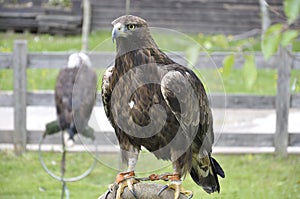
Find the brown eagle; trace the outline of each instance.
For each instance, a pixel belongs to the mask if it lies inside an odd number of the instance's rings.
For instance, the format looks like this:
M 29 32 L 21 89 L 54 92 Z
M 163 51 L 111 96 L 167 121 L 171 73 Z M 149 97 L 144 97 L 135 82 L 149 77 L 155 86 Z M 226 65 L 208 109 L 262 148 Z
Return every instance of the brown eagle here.
M 82 53 L 74 53 L 69 56 L 68 63 L 68 67 L 61 69 L 59 73 L 56 81 L 55 92 L 55 99 L 57 118 L 60 128 L 64 133 L 64 141 L 67 146 L 72 146 L 74 143 L 74 136 L 76 133 L 80 133 L 84 131 L 87 126 L 91 113 L 95 103 L 97 87 L 97 76 L 95 71 L 91 67 L 91 62 L 89 58 L 86 54 Z
M 128 171 L 118 174 L 116 182 L 120 184 L 117 193 L 117 198 L 121 198 L 122 190 L 126 185 L 134 193 L 132 186 L 135 166 L 137 162 L 139 152 L 143 146 L 159 159 L 171 160 L 174 169 L 173 174 L 168 176 L 171 181 L 169 187 L 175 189 L 175 198 L 179 198 L 180 192 L 188 194 L 192 192 L 185 192 L 181 186 L 181 178 L 190 173 L 192 179 L 208 193 L 219 192 L 220 188 L 217 175 L 226 177 L 221 167 L 211 155 L 214 138 L 212 114 L 207 96 L 203 85 L 193 71 L 176 63 L 159 49 L 152 37 L 146 21 L 138 16 L 126 15 L 113 20 L 112 40 L 116 40 L 116 56 L 114 66 L 107 69 L 103 77 L 102 86 L 102 98 L 106 114 L 114 129 L 122 152 L 122 157 L 128 167 Z

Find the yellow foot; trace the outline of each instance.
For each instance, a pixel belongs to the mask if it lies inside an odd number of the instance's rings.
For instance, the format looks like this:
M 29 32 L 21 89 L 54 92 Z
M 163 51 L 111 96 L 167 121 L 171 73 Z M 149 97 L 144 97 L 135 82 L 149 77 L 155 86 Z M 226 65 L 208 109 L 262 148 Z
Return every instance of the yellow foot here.
M 189 190 L 185 190 L 182 186 L 182 182 L 181 182 L 180 178 L 177 177 L 179 176 L 174 175 L 172 180 L 170 184 L 166 185 L 159 191 L 158 196 L 164 191 L 169 188 L 169 189 L 173 189 L 175 191 L 174 195 L 174 199 L 178 199 L 180 198 L 180 194 L 184 194 L 185 195 L 190 199 L 193 197 L 193 192 Z
M 139 182 L 135 177 L 135 175 L 133 171 L 129 172 L 119 173 L 116 178 L 116 182 L 113 184 L 109 185 L 109 189 L 107 193 L 106 194 L 105 198 L 107 198 L 108 194 L 111 193 L 115 193 L 115 198 L 117 199 L 121 199 L 121 196 L 125 188 L 128 187 L 129 190 L 136 199 L 137 199 L 137 197 L 136 193 L 133 188 L 133 185 Z

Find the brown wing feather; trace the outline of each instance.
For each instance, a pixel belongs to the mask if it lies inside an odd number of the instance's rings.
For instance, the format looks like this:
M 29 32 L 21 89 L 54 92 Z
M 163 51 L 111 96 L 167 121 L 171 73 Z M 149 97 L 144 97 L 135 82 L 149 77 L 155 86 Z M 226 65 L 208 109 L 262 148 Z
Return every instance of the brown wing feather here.
M 168 105 L 176 117 L 188 137 L 194 140 L 192 146 L 194 151 L 200 152 L 205 155 L 211 151 L 211 146 L 213 141 L 212 120 L 212 116 L 207 96 L 205 91 L 203 85 L 196 75 L 190 70 L 184 67 L 177 64 L 169 66 L 169 72 L 163 77 L 161 86 L 162 94 Z M 204 141 L 207 137 L 211 138 L 209 143 L 203 145 Z M 207 151 L 204 154 L 203 150 Z
M 106 69 L 103 75 L 102 80 L 102 87 L 101 91 L 102 99 L 105 111 L 106 114 L 109 119 L 110 116 L 110 99 L 112 91 L 112 82 L 111 78 L 113 78 L 113 72 L 115 68 L 113 67 L 115 66 L 110 66 L 110 67 Z
M 91 68 L 85 67 L 66 68 L 61 70 L 57 78 L 55 90 L 55 100 L 58 119 L 62 130 L 69 128 L 74 124 L 79 132 L 83 130 L 87 124 L 88 121 L 95 102 L 97 87 L 97 75 Z
M 60 127 L 63 130 L 70 127 L 72 120 L 73 115 L 72 114 L 72 95 L 73 87 L 78 69 L 79 68 L 66 68 L 61 70 L 60 71 L 56 80 L 55 93 L 55 100 L 57 116 L 59 121 Z
M 73 98 L 72 105 L 74 117 L 74 122 L 78 132 L 82 132 L 87 125 L 92 111 L 95 103 L 97 91 L 97 78 L 98 80 L 96 73 L 93 69 L 86 66 L 81 66 L 77 74 L 73 90 Z
M 189 160 L 188 157 L 191 156 L 190 162 L 182 160 L 184 156 L 179 158 L 177 162 L 182 166 L 184 174 L 188 169 L 192 178 L 195 182 L 203 188 L 206 192 L 211 193 L 216 191 L 220 192 L 220 187 L 217 175 L 225 177 L 224 171 L 223 170 L 216 160 L 211 157 L 212 145 L 214 141 L 213 124 L 212 115 L 204 88 L 201 82 L 193 72 L 176 64 L 171 66 L 172 70 L 165 75 L 162 80 L 162 84 L 161 88 L 163 96 L 167 103 L 179 122 L 186 136 L 190 138 L 191 144 L 190 152 L 187 151 L 185 159 Z M 196 130 L 196 135 L 194 134 Z

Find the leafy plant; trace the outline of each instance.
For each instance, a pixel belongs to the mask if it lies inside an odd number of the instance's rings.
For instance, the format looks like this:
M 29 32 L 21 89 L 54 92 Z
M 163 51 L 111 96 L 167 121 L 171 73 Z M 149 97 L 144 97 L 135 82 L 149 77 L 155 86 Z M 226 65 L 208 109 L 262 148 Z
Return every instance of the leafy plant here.
M 273 25 L 268 28 L 265 32 L 263 36 L 262 43 L 262 51 L 264 55 L 264 58 L 267 60 L 271 57 L 277 52 L 280 45 L 284 47 L 288 46 L 290 44 L 297 38 L 299 34 L 299 30 L 293 30 L 291 27 L 299 17 L 300 13 L 300 1 L 298 0 L 284 0 L 283 5 L 284 3 L 284 12 L 287 18 L 287 20 L 284 24 L 278 23 Z
M 255 62 L 255 59 L 253 55 L 246 55 L 244 56 L 245 60 L 242 71 L 243 71 L 243 78 L 245 82 L 247 89 L 251 89 L 254 84 L 255 84 L 257 77 L 257 70 Z
M 286 15 L 288 19 L 288 23 L 291 24 L 292 24 L 296 21 L 299 16 L 300 12 L 300 1 L 298 0 L 284 0 L 284 9 L 285 15 Z
M 276 53 L 282 37 L 280 33 L 282 29 L 282 24 L 277 24 L 270 26 L 265 32 L 263 36 L 262 45 L 262 51 L 265 59 L 267 60 L 273 55 Z
M 226 56 L 224 60 L 223 61 L 223 73 L 225 76 L 229 76 L 230 73 L 233 67 L 235 62 L 235 58 L 234 54 L 233 54 Z
M 285 47 L 292 44 L 299 35 L 299 30 L 291 29 L 292 26 L 299 17 L 300 13 L 300 0 L 284 0 L 284 12 L 287 18 L 286 23 L 277 23 L 269 27 L 264 33 L 262 37 L 261 44 L 261 49 L 265 59 L 267 60 L 271 58 L 278 50 L 279 46 Z M 247 88 L 250 89 L 254 85 L 257 78 L 257 71 L 255 62 L 254 55 L 246 55 L 244 60 L 245 60 L 242 71 L 243 71 L 243 77 Z M 234 64 L 234 54 L 226 57 L 223 62 L 223 73 L 226 77 L 229 74 Z M 240 53 L 244 49 L 237 49 L 236 53 Z

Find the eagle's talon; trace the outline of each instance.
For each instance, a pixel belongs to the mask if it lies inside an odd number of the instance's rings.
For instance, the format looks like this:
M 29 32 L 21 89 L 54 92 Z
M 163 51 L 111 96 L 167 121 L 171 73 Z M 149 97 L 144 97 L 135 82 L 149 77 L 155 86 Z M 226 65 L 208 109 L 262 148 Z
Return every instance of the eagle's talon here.
M 166 190 L 169 186 L 170 185 L 164 185 L 160 190 L 157 195 L 160 196 L 161 193 Z
M 137 195 L 133 188 L 133 184 L 140 182 L 134 178 L 130 177 L 129 179 L 125 179 L 120 182 L 119 182 L 116 194 L 116 199 L 121 199 L 121 196 L 126 186 L 127 188 L 128 186 L 128 189 L 135 198 L 138 199 Z
M 133 184 L 135 184 L 139 182 L 139 180 L 134 177 L 135 175 L 133 171 L 129 172 L 119 173 L 117 176 L 115 184 L 117 185 L 115 186 L 117 191 L 116 192 L 116 199 L 121 199 L 121 196 L 126 186 L 128 189 L 134 197 L 136 199 L 138 199 L 136 192 L 134 191 Z
M 132 191 L 130 188 L 129 190 L 134 197 L 136 199 L 138 199 L 136 192 L 132 189 Z
M 114 184 L 109 184 L 108 186 L 108 190 L 109 192 L 113 192 L 114 187 L 118 184 L 112 183 Z
M 140 181 L 133 177 L 129 177 L 131 178 L 127 179 L 127 185 L 129 190 L 134 197 L 136 199 L 138 199 L 136 192 L 134 191 L 133 184 L 137 183 Z
M 107 199 L 108 196 L 111 192 L 111 190 L 107 190 L 105 194 L 105 195 L 104 199 Z
M 106 191 L 104 199 L 107 199 L 108 195 L 111 194 L 116 193 L 116 190 L 117 190 L 119 186 L 118 185 L 117 183 L 112 183 L 114 184 L 109 184 L 108 186 L 108 190 Z M 114 197 L 116 197 L 116 194 L 115 195 Z
M 174 190 L 175 191 L 174 195 L 174 199 L 178 199 L 180 198 L 180 194 L 184 194 L 185 195 L 190 199 L 194 196 L 193 195 L 192 191 L 186 190 L 182 187 L 181 182 L 176 180 L 177 181 L 173 181 L 168 185 L 163 186 L 160 191 L 159 191 L 157 195 L 160 196 L 160 194 L 164 191 L 169 188 Z
M 191 193 L 188 197 L 188 199 L 191 199 L 193 197 L 193 193 Z

